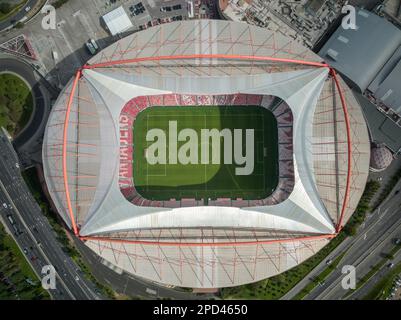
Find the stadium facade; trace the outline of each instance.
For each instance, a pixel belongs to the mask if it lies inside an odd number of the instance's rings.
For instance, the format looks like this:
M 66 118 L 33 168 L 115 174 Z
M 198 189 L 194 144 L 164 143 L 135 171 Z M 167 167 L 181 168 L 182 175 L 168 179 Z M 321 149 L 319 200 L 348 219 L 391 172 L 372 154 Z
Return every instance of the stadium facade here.
M 163 284 L 196 288 L 213 288 L 234 286 L 253 282 L 279 274 L 299 264 L 316 253 L 338 234 L 353 213 L 363 192 L 369 171 L 370 145 L 367 128 L 360 108 L 350 90 L 340 77 L 314 53 L 278 33 L 241 23 L 202 20 L 165 24 L 125 37 L 102 51 L 79 70 L 62 92 L 52 111 L 45 135 L 43 154 L 45 176 L 50 195 L 60 215 L 77 236 L 102 258 L 129 273 Z M 138 114 L 147 107 L 171 106 L 257 105 L 268 109 L 275 115 L 278 124 L 279 180 L 276 190 L 266 199 L 211 199 L 206 203 L 200 199 L 172 199 L 168 201 L 154 201 L 144 198 L 137 192 L 132 178 L 133 154 L 132 127 Z

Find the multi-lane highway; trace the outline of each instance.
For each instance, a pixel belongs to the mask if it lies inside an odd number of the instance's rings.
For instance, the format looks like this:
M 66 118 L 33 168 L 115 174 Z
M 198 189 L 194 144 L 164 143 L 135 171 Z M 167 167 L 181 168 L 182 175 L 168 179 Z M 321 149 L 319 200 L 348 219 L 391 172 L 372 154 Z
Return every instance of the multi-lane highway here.
M 326 279 L 324 286 L 318 287 L 307 296 L 307 299 L 343 299 L 348 292 L 342 288 L 341 282 L 343 278 L 341 271 L 342 265 L 351 265 L 355 267 L 357 279 L 360 279 L 371 270 L 371 268 L 383 259 L 383 254 L 388 253 L 394 246 L 394 239 L 401 237 L 401 213 L 400 208 L 401 200 L 393 191 L 388 200 L 379 208 L 368 217 L 366 223 L 362 227 L 359 235 L 355 240 L 337 269 Z M 346 297 L 351 299 L 360 296 L 356 294 Z M 400 181 L 394 190 L 401 188 L 401 183 Z
M 395 265 L 401 262 L 401 252 L 399 251 L 395 255 L 391 265 L 387 263 L 383 266 L 381 270 L 380 270 L 367 281 L 365 285 L 358 290 L 356 292 L 349 296 L 349 299 L 360 300 L 365 298 L 374 288 L 392 269 L 393 264 Z
M 401 238 L 401 198 L 398 193 L 401 188 L 401 180 L 395 187 L 389 196 L 378 209 L 368 215 L 365 221 L 360 228 L 357 236 L 347 238 L 334 250 L 328 256 L 328 257 L 312 270 L 309 275 L 302 280 L 281 299 L 285 300 L 292 299 L 317 276 L 327 268 L 326 262 L 334 259 L 346 251 L 346 253 L 336 270 L 332 272 L 322 284 L 318 286 L 308 295 L 303 299 L 343 299 L 348 292 L 342 288 L 341 283 L 343 276 L 341 270 L 344 265 L 352 265 L 356 267 L 357 278 L 360 279 L 377 263 L 383 258 L 383 254 L 389 252 L 394 246 L 394 238 Z M 347 297 L 355 299 L 363 297 L 357 290 L 354 295 Z M 365 288 L 360 292 L 366 292 Z M 380 272 L 385 273 L 386 269 Z
M 401 198 L 395 194 L 401 187 L 401 180 L 394 189 L 385 203 L 375 211 L 368 216 L 365 223 L 361 227 L 358 234 L 355 238 L 351 238 L 336 250 L 332 258 L 334 258 L 346 250 L 346 254 L 336 269 L 327 278 L 324 283 L 318 286 L 308 295 L 304 299 L 322 299 L 327 300 L 346 299 L 355 299 L 360 298 L 367 293 L 365 289 L 358 290 L 354 294 L 347 296 L 348 291 L 342 287 L 341 282 L 344 276 L 341 272 L 343 265 L 350 265 L 355 267 L 357 280 L 361 279 L 365 275 L 370 271 L 373 266 L 380 262 L 383 258 L 384 254 L 390 252 L 394 245 L 394 240 L 401 237 L 401 212 L 400 208 L 401 202 Z M 400 259 L 397 255 L 396 259 Z
M 37 274 L 40 275 L 43 266 L 48 265 L 53 265 L 57 271 L 57 289 L 49 291 L 54 299 L 64 299 L 90 300 L 102 298 L 93 284 L 85 279 L 82 272 L 73 261 L 62 249 L 56 238 L 56 235 L 47 220 L 43 215 L 41 209 L 32 196 L 21 175 L 17 157 L 9 140 L 1 130 L 0 135 L 0 212 L 2 219 L 6 224 L 8 229 L 14 232 L 14 238 L 21 249 L 27 251 L 28 259 Z

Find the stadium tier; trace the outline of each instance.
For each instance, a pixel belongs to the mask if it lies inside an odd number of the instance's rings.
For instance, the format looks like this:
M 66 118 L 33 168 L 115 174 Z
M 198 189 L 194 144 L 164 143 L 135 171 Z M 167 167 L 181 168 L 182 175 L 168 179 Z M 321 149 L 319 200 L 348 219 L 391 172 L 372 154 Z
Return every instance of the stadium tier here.
M 249 207 L 262 205 L 277 204 L 285 200 L 291 192 L 294 184 L 292 148 L 292 114 L 290 109 L 283 101 L 271 111 L 275 97 L 266 97 L 259 95 L 237 95 L 202 96 L 190 95 L 168 95 L 139 97 L 132 100 L 122 109 L 120 120 L 120 189 L 126 199 L 139 206 L 152 206 L 173 208 L 212 205 L 218 206 Z M 236 125 L 237 129 L 241 126 L 255 127 L 255 120 L 262 119 L 253 106 L 258 105 L 272 112 L 277 118 L 267 124 L 260 122 L 260 131 L 265 130 L 266 134 L 255 143 L 263 148 L 256 155 L 259 159 L 257 171 L 247 177 L 235 177 L 234 172 L 228 172 L 224 165 L 218 167 L 220 174 L 213 177 L 213 182 L 197 184 L 193 178 L 193 174 L 200 171 L 203 176 L 204 165 L 197 166 L 179 165 L 173 166 L 176 172 L 166 172 L 164 165 L 162 169 L 162 177 L 158 174 L 152 174 L 151 169 L 156 172 L 160 167 L 150 168 L 143 157 L 135 160 L 133 156 L 135 149 L 138 156 L 143 155 L 145 137 L 141 135 L 146 131 L 144 126 L 149 126 L 149 117 L 167 123 L 169 119 L 183 119 L 183 114 L 179 114 L 183 107 L 209 106 L 207 105 L 223 107 L 225 113 L 218 112 L 195 114 L 207 109 L 188 109 L 190 125 L 199 128 L 199 118 L 203 124 L 205 116 L 209 121 L 220 122 L 215 126 L 230 127 L 232 120 L 227 112 L 233 112 L 238 119 Z M 157 106 L 160 114 L 144 116 L 143 110 Z M 132 163 L 136 163 L 137 174 L 142 180 L 141 186 L 134 182 L 134 175 Z M 172 188 L 162 188 L 156 183 L 165 180 L 172 183 Z M 137 115 L 142 111 L 143 125 L 138 124 Z M 190 179 L 189 183 L 180 183 L 176 180 L 181 176 L 186 180 Z M 132 127 L 139 136 L 135 145 Z M 149 180 L 153 180 L 157 187 L 149 186 Z M 183 194 L 191 194 L 194 198 L 185 198 Z M 152 198 L 143 197 L 143 193 L 148 193 Z M 264 197 L 258 196 L 258 193 L 268 194 Z M 245 121 L 246 116 L 250 117 L 250 123 Z M 230 196 L 225 198 L 220 195 L 225 193 Z M 157 201 L 158 194 L 164 200 Z M 260 188 L 255 190 L 255 185 L 259 183 Z M 213 185 L 221 189 L 213 190 Z M 182 107 L 174 108 L 177 104 Z M 231 109 L 235 106 L 243 107 Z M 160 106 L 167 107 L 173 108 L 160 108 Z M 276 155 L 278 149 L 278 160 Z
M 201 20 L 164 24 L 125 37 L 102 51 L 81 68 L 63 90 L 50 115 L 44 139 L 43 160 L 46 182 L 55 207 L 76 236 L 101 257 L 124 271 L 162 284 L 196 288 L 219 288 L 250 283 L 282 273 L 311 257 L 339 233 L 354 211 L 364 190 L 369 170 L 370 142 L 363 114 L 351 91 L 337 73 L 312 52 L 277 33 L 242 23 Z

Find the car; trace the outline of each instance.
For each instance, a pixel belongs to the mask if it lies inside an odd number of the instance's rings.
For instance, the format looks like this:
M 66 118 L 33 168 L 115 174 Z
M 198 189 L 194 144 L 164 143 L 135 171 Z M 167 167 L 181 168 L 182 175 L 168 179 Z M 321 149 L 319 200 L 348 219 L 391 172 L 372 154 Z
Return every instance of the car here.
M 28 254 L 28 249 L 26 248 L 23 249 L 24 254 L 28 255 L 26 254 Z
M 96 50 L 99 50 L 99 47 L 97 43 L 94 39 L 90 39 L 89 41 L 93 46 Z
M 7 215 L 7 219 L 8 219 L 11 225 L 15 225 L 15 222 L 12 216 L 13 215 Z
M 95 55 L 97 50 L 95 48 L 91 42 L 87 42 L 86 45 L 86 47 L 90 53 L 90 54 Z
M 395 239 L 394 243 L 396 244 L 394 245 L 400 245 L 401 243 L 401 239 L 400 238 L 396 238 L 398 239 Z
M 326 265 L 331 265 L 333 261 L 332 259 L 328 259 L 326 262 Z
M 28 5 L 25 9 L 26 12 L 29 12 L 31 9 L 30 5 L 29 7 Z
M 390 263 L 386 266 L 389 268 L 393 268 L 394 267 L 394 263 Z
M 53 50 L 52 53 L 52 54 L 54 61 L 58 61 L 59 60 L 59 56 L 57 51 Z
M 78 281 L 81 279 L 77 276 L 75 276 L 75 280 Z

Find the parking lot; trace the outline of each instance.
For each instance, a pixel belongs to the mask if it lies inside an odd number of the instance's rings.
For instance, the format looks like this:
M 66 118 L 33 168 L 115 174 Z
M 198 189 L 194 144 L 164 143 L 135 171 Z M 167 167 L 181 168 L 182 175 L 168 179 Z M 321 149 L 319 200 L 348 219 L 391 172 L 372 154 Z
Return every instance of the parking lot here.
M 0 43 L 23 33 L 28 37 L 39 59 L 35 64 L 40 72 L 54 85 L 61 88 L 67 83 L 77 69 L 88 61 L 91 55 L 85 43 L 92 39 L 96 40 L 99 47 L 98 51 L 114 42 L 127 34 L 163 23 L 188 19 L 188 10 L 189 6 L 187 0 L 173 0 L 169 1 L 157 0 L 90 0 L 84 1 L 70 0 L 56 11 L 56 30 L 43 30 L 41 21 L 43 16 L 39 16 L 29 23 L 21 30 L 14 30 L 0 35 Z M 122 35 L 111 36 L 102 22 L 100 17 L 122 5 L 134 26 Z

